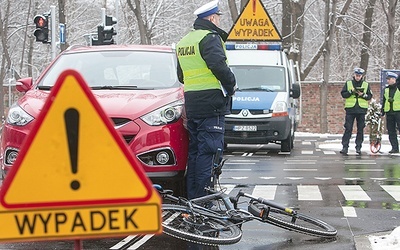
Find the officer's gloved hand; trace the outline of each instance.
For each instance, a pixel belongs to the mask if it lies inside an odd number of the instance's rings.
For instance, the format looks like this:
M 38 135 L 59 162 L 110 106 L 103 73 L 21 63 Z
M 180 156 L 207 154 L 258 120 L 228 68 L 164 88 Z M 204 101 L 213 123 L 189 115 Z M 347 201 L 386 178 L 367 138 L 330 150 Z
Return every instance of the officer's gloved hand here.
M 389 97 L 388 102 L 392 103 L 394 100 L 392 97 Z

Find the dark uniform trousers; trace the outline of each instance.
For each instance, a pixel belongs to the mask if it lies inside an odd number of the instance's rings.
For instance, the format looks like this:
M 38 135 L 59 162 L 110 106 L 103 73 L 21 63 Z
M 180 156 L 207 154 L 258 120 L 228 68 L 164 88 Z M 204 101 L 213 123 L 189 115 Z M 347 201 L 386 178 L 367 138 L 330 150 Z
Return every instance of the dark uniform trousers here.
M 203 196 L 207 194 L 204 188 L 210 186 L 213 158 L 218 148 L 223 149 L 225 122 L 225 116 L 223 115 L 207 118 L 189 118 L 187 122 L 187 126 L 190 138 L 189 143 L 188 165 L 186 178 L 187 182 L 187 194 L 189 199 L 191 199 Z
M 357 123 L 357 133 L 355 142 L 356 146 L 356 150 L 360 150 L 364 139 L 364 135 L 363 132 L 365 125 L 365 114 L 360 113 L 362 114 L 354 113 L 356 114 L 350 113 L 346 113 L 344 126 L 345 130 L 342 140 L 343 149 L 347 149 L 349 147 L 349 143 L 352 133 L 354 121 L 355 119 Z
M 393 150 L 399 150 L 399 148 L 397 136 L 397 128 L 400 132 L 400 112 L 389 112 L 391 113 L 386 113 L 386 125 L 387 127 L 389 140 Z

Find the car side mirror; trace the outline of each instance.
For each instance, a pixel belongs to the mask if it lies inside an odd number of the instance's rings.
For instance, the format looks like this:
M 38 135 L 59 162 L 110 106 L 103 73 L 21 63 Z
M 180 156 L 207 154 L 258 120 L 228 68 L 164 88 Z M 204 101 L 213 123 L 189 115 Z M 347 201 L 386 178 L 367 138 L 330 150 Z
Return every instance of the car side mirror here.
M 18 80 L 17 81 L 16 87 L 17 91 L 25 93 L 26 92 L 32 88 L 33 81 L 31 76 L 27 78 L 23 78 Z
M 291 97 L 295 99 L 299 98 L 300 96 L 301 91 L 300 84 L 292 84 L 292 88 L 290 90 L 290 97 Z

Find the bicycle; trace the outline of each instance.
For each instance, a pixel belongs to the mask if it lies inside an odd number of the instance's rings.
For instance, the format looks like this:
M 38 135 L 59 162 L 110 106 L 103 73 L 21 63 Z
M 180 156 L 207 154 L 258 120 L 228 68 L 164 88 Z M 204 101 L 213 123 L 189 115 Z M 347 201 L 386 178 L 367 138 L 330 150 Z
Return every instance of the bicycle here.
M 239 242 L 242 236 L 242 232 L 241 227 L 243 223 L 254 220 L 271 224 L 284 229 L 318 237 L 331 238 L 335 238 L 337 234 L 337 230 L 327 223 L 323 221 L 310 216 L 299 213 L 297 211 L 274 202 L 260 197 L 255 197 L 240 190 L 236 196 L 230 196 L 224 193 L 224 189 L 206 188 L 209 194 L 205 196 L 189 200 L 185 198 L 174 196 L 172 190 L 163 190 L 160 185 L 154 185 L 163 199 L 162 213 L 163 217 L 163 230 L 165 234 L 184 240 L 206 245 L 224 245 L 233 244 Z M 219 177 L 223 165 L 225 161 L 223 160 L 216 164 L 215 163 L 219 158 L 215 157 L 213 169 L 213 181 L 211 185 L 215 185 L 220 186 Z M 238 207 L 240 198 L 247 198 L 247 211 Z M 211 203 L 214 207 L 210 208 Z

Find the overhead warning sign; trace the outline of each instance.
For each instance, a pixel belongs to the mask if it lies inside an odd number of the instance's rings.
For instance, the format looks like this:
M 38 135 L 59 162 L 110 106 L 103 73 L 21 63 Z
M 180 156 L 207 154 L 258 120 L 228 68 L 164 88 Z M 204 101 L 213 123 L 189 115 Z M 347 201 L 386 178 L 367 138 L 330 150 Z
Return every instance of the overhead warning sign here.
M 161 202 L 157 192 L 152 188 L 151 183 L 140 166 L 138 160 L 134 158 L 119 134 L 115 130 L 111 122 L 78 72 L 71 70 L 67 70 L 61 74 L 48 97 L 32 131 L 28 136 L 13 167 L 4 181 L 0 191 L 0 220 L 3 225 L 0 229 L 0 240 L 13 240 L 33 239 L 37 237 L 52 238 L 101 235 L 109 235 L 133 233 L 161 233 L 161 221 L 160 216 Z
M 227 40 L 232 41 L 281 41 L 282 38 L 276 27 L 265 8 L 261 1 L 262 0 L 249 0 L 244 9 L 231 29 L 228 36 Z

